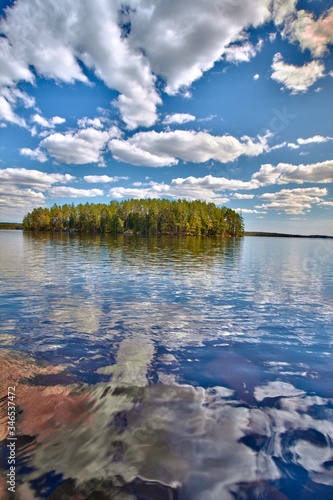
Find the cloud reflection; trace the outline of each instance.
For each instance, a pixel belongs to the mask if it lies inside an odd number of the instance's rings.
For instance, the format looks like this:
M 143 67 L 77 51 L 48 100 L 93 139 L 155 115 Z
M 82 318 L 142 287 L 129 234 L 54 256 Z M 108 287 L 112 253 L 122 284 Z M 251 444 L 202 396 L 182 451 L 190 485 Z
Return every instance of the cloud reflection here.
M 268 488 L 265 482 L 274 482 L 283 476 L 286 463 L 294 463 L 305 471 L 314 482 L 333 486 L 332 470 L 326 464 L 332 460 L 330 441 L 333 437 L 333 427 L 328 410 L 321 420 L 310 416 L 311 409 L 319 404 L 327 406 L 329 400 L 308 395 L 291 384 L 275 381 L 254 388 L 254 393 L 260 405 L 250 406 L 240 403 L 231 389 L 221 386 L 206 388 L 182 384 L 148 384 L 147 373 L 156 353 L 152 343 L 139 336 L 134 339 L 125 339 L 120 343 L 115 365 L 101 371 L 110 375 L 109 381 L 90 386 L 82 384 L 55 385 L 51 386 L 32 385 L 38 374 L 61 372 L 61 367 L 39 367 L 33 360 L 21 359 L 8 354 L 4 362 L 11 367 L 11 379 L 17 378 L 19 403 L 23 412 L 19 419 L 20 432 L 35 437 L 36 446 L 30 447 L 27 459 L 32 468 L 23 481 L 39 481 L 41 477 L 54 471 L 72 484 L 72 491 L 88 493 L 89 487 L 105 495 L 115 492 L 114 498 L 137 480 L 152 484 L 157 483 L 178 491 L 181 498 L 200 500 L 232 499 L 247 485 L 261 484 L 260 488 Z

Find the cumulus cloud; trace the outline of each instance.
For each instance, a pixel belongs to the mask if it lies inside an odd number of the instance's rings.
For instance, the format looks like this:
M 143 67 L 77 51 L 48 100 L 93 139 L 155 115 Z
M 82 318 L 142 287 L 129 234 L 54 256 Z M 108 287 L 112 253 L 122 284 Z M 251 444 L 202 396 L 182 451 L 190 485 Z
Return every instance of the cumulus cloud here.
M 327 207 L 333 206 L 333 202 L 331 201 L 322 201 L 321 203 L 320 201 L 320 206 L 329 206 Z
M 0 120 L 18 125 L 26 128 L 26 123 L 24 119 L 19 116 L 15 113 L 15 108 L 20 105 L 26 108 L 29 108 L 35 105 L 35 99 L 24 92 L 16 88 L 0 88 Z
M 166 80 L 166 93 L 173 94 L 179 92 L 182 88 L 190 86 L 194 81 L 201 77 L 204 72 L 212 68 L 215 62 L 223 56 L 227 47 L 238 38 L 243 29 L 252 26 L 256 27 L 262 24 L 271 17 L 269 0 L 256 1 L 252 0 L 245 0 L 236 4 L 229 2 L 212 2 L 208 0 L 172 0 L 166 4 L 164 1 L 155 1 L 153 7 L 149 0 L 141 1 L 131 0 L 130 5 L 134 7 L 127 15 L 125 21 L 131 23 L 131 32 L 129 37 L 129 42 L 133 48 L 144 50 L 150 63 L 152 70 Z
M 125 162 L 135 165 L 155 167 L 168 166 L 177 164 L 179 160 L 199 163 L 214 159 L 223 163 L 233 161 L 242 155 L 253 156 L 257 156 L 265 150 L 265 141 L 254 142 L 250 137 L 244 136 L 239 140 L 229 135 L 219 136 L 214 136 L 206 132 L 185 131 L 177 130 L 176 131 L 162 132 L 158 133 L 154 131 L 138 133 L 126 140 L 110 140 L 109 147 L 114 157 L 119 160 Z
M 97 0 L 93 3 L 87 0 L 76 3 L 66 0 L 59 2 L 52 0 L 18 0 L 0 22 L 0 30 L 6 37 L 2 42 L 6 59 L 11 62 L 1 67 L 5 70 L 2 79 L 5 84 L 13 84 L 20 79 L 33 82 L 34 78 L 29 68 L 33 67 L 40 75 L 67 83 L 78 81 L 89 83 L 78 61 L 94 72 L 109 87 L 118 91 L 120 95 L 115 102 L 128 128 L 134 128 L 140 125 L 149 127 L 157 120 L 156 107 L 162 100 L 155 88 L 156 78 L 150 68 L 148 61 L 140 51 L 130 48 L 127 38 L 122 36 L 119 20 L 120 3 L 111 3 L 106 0 Z
M 297 143 L 301 145 L 305 145 L 313 143 L 323 143 L 328 141 L 333 140 L 333 137 L 317 135 L 314 136 L 306 139 L 300 138 L 297 139 Z
M 306 139 L 302 138 L 298 138 L 296 142 L 298 143 L 287 142 L 285 141 L 269 148 L 269 151 L 271 151 L 285 147 L 288 147 L 292 149 L 299 149 L 300 147 L 301 146 L 310 144 L 315 143 L 324 143 L 333 140 L 333 137 L 317 135 L 314 136 Z M 301 155 L 308 154 L 303 152 L 304 153 L 300 153 Z
M 9 221 L 10 220 L 19 221 L 29 211 L 44 204 L 46 199 L 44 195 L 41 191 L 36 191 L 30 188 L 24 189 L 11 185 L 5 184 L 0 186 L 0 205 L 1 219 Z
M 234 5 L 229 2 L 212 2 L 208 0 L 170 0 L 167 5 L 163 0 L 157 0 L 152 4 L 150 0 L 128 0 L 124 9 L 121 1 L 111 3 L 106 0 L 97 0 L 93 4 L 88 0 L 77 3 L 66 0 L 59 2 L 52 0 L 17 0 L 0 22 L 0 30 L 5 36 L 1 39 L 3 59 L 2 64 L 2 85 L 12 85 L 21 80 L 34 82 L 34 75 L 30 68 L 34 68 L 38 74 L 68 83 L 76 81 L 89 82 L 82 68 L 86 67 L 94 72 L 109 87 L 121 93 L 115 102 L 128 128 L 133 129 L 139 126 L 152 126 L 157 119 L 156 106 L 162 102 L 156 87 L 156 74 L 165 80 L 165 90 L 170 94 L 182 92 L 214 65 L 224 54 L 231 60 L 249 60 L 254 50 L 245 44 L 243 48 L 231 48 L 230 44 L 238 39 L 245 28 L 260 26 L 271 18 L 270 0 L 245 0 Z
M 253 199 L 254 197 L 254 195 L 252 194 L 248 194 L 234 193 L 233 198 L 236 199 Z
M 296 5 L 298 1 L 299 0 L 274 0 L 273 5 L 273 18 L 276 25 L 280 25 L 291 17 L 296 11 Z
M 50 135 L 41 141 L 40 146 L 46 149 L 49 155 L 61 162 L 69 164 L 69 163 L 76 164 L 99 163 L 103 166 L 102 151 L 106 143 L 110 137 L 109 133 L 105 131 L 100 131 L 93 128 L 88 128 L 86 129 L 82 129 L 75 133 L 71 133 L 69 132 L 64 134 L 56 133 Z
M 25 120 L 17 115 L 10 104 L 4 96 L 0 95 L 0 120 L 18 125 L 24 127 L 26 126 Z
M 255 47 L 251 42 L 247 42 L 243 44 L 232 44 L 227 47 L 224 52 L 224 56 L 226 61 L 236 64 L 243 62 L 249 62 L 253 58 L 254 58 L 258 51 L 261 49 L 262 43 L 259 42 Z
M 81 128 L 86 128 L 91 127 L 99 129 L 101 129 L 103 128 L 103 124 L 100 119 L 101 118 L 97 118 L 91 119 L 87 117 L 85 117 L 83 118 L 78 120 L 78 126 Z
M 185 178 L 173 178 L 170 184 L 162 183 L 158 183 L 150 181 L 147 187 L 142 183 L 134 183 L 137 185 L 130 188 L 118 187 L 111 188 L 109 192 L 110 196 L 117 199 L 129 197 L 140 198 L 161 198 L 167 196 L 175 199 L 182 198 L 190 200 L 200 199 L 213 202 L 217 204 L 227 203 L 230 199 L 224 194 L 220 193 L 227 190 L 254 189 L 260 185 L 255 181 L 251 181 L 247 182 L 235 179 L 229 179 L 221 177 L 215 177 L 208 175 L 201 178 L 197 178 L 192 176 Z
M 253 77 L 254 80 L 258 80 L 260 77 L 260 75 L 259 74 L 255 74 Z
M 265 202 L 261 205 L 255 208 L 264 209 L 283 210 L 286 214 L 304 214 L 306 209 L 311 209 L 312 205 L 322 203 L 322 197 L 327 195 L 327 188 L 322 188 L 315 187 L 311 188 L 281 189 L 283 190 L 273 193 L 265 193 L 258 197 Z
M 197 118 L 193 115 L 185 113 L 174 113 L 176 114 L 172 114 L 166 115 L 166 116 L 163 121 L 164 124 L 181 124 L 193 121 Z
M 89 175 L 83 177 L 83 180 L 89 183 L 103 183 L 116 182 L 120 180 L 127 180 L 130 178 L 126 176 L 116 176 L 112 177 L 105 175 Z
M 32 73 L 23 58 L 20 58 L 18 53 L 17 55 L 6 37 L 0 37 L 0 65 L 1 69 L 0 78 L 0 86 L 11 86 L 15 85 L 18 81 L 27 81 L 33 84 L 34 78 L 33 73 Z
M 211 189 L 204 186 L 196 185 L 198 186 L 192 186 L 184 184 L 176 184 L 173 179 L 170 185 L 162 183 L 150 183 L 150 187 L 134 187 L 130 188 L 118 187 L 111 188 L 109 192 L 109 196 L 116 199 L 127 198 L 159 198 L 168 197 L 174 199 L 183 198 L 181 199 L 194 200 L 199 199 L 216 203 L 217 204 L 227 203 L 230 199 L 225 196 L 221 196 L 221 193 L 216 193 Z
M 38 114 L 36 114 L 31 117 L 31 122 L 35 123 L 44 128 L 48 128 L 52 129 L 57 125 L 62 124 L 66 122 L 66 119 L 58 116 L 55 116 L 49 119 L 49 120 L 42 116 Z
M 0 21 L 1 43 L 0 58 L 1 71 L 0 84 L 11 87 L 20 81 L 34 83 L 34 73 L 66 83 L 79 81 L 90 84 L 84 69 L 91 71 L 110 88 L 120 93 L 114 102 L 128 129 L 132 130 L 139 126 L 150 127 L 158 120 L 157 107 L 162 101 L 156 85 L 158 75 L 165 83 L 164 90 L 171 95 L 179 93 L 185 96 L 189 93 L 188 87 L 223 58 L 231 62 L 249 61 L 260 50 L 261 42 L 255 46 L 244 40 L 244 30 L 262 25 L 272 19 L 279 25 L 295 14 L 295 0 L 245 0 L 241 2 L 201 0 L 157 0 L 127 0 L 125 9 L 122 1 L 101 0 L 73 2 L 69 0 L 17 0 Z M 314 46 L 314 40 L 321 36 L 320 47 L 315 50 L 321 54 L 329 41 L 331 31 L 331 10 L 328 15 L 316 21 L 307 13 L 299 14 L 293 32 L 303 47 Z M 96 120 L 89 127 L 101 128 Z M 278 77 L 284 68 L 278 67 L 276 71 Z
M 69 174 L 63 174 L 55 173 L 49 174 L 36 170 L 30 170 L 23 168 L 7 168 L 5 169 L 0 169 L 0 179 L 1 183 L 5 183 L 17 185 L 22 186 L 29 186 L 35 189 L 39 189 L 44 190 L 56 183 L 67 183 L 71 181 L 75 180 L 75 177 Z
M 41 163 L 45 163 L 48 159 L 44 152 L 39 149 L 41 148 L 35 148 L 37 149 L 33 150 L 29 148 L 21 148 L 20 150 L 20 154 L 24 156 L 26 156 L 33 160 L 35 160 Z
M 316 21 L 314 18 L 314 14 L 310 12 L 303 10 L 298 11 L 296 19 L 293 20 L 289 27 L 290 38 L 294 41 L 298 41 L 302 50 L 309 49 L 314 57 L 321 57 L 327 49 L 328 45 L 333 43 L 333 7 L 330 10 L 322 14 Z
M 35 170 L 29 170 L 22 168 L 8 168 L 4 169 L 0 169 L 0 202 L 1 216 L 6 218 L 6 220 L 17 220 L 25 215 L 29 211 L 44 204 L 46 199 L 44 192 L 54 184 L 61 183 L 66 183 L 75 180 L 75 177 L 68 174 L 48 174 Z
M 290 90 L 295 94 L 301 92 L 306 92 L 310 86 L 314 84 L 318 79 L 324 76 L 324 65 L 318 61 L 312 61 L 302 66 L 297 66 L 284 63 L 281 53 L 276 53 L 273 59 L 272 68 L 273 72 L 271 76 L 272 79 L 282 84 L 286 88 Z
M 85 197 L 83 198 L 90 197 L 103 196 L 104 192 L 100 189 L 80 189 L 71 187 L 61 186 L 57 186 L 49 189 L 48 192 L 49 196 L 54 197 L 61 197 L 76 198 Z
M 297 165 L 282 163 L 277 164 L 279 165 L 274 166 L 270 164 L 265 164 L 261 166 L 260 170 L 252 175 L 252 180 L 257 181 L 260 185 L 281 184 L 286 184 L 291 182 L 301 184 L 306 182 L 319 183 L 328 183 L 333 182 L 333 160 L 327 160 L 327 161 L 304 165 L 303 164 Z
M 234 210 L 241 213 L 248 214 L 265 214 L 268 212 L 264 211 L 255 209 L 253 209 L 235 208 Z

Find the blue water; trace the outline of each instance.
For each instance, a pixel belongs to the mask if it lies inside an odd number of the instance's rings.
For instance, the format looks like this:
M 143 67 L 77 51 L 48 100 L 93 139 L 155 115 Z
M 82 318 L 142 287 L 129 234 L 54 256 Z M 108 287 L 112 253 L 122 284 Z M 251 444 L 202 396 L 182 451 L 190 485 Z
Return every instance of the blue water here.
M 310 499 L 333 499 L 333 372 L 332 353 L 333 323 L 333 240 L 247 237 L 240 239 L 118 237 L 0 231 L 1 304 L 0 357 L 2 452 L 0 467 L 0 498 L 14 498 L 7 492 L 6 475 L 8 471 L 6 441 L 7 386 L 16 386 L 16 498 L 149 500 Z

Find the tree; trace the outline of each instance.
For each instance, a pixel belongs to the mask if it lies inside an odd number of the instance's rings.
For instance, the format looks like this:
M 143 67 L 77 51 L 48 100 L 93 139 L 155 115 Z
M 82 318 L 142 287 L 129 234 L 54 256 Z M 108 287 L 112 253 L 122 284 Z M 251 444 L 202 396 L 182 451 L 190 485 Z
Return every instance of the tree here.
M 213 203 L 207 203 L 197 200 L 193 201 L 181 200 L 172 201 L 165 199 L 146 199 L 138 200 L 132 199 L 119 202 L 113 201 L 108 204 L 80 204 L 76 206 L 73 204 L 60 206 L 55 204 L 50 208 L 36 208 L 24 217 L 23 226 L 25 230 L 52 231 L 64 231 L 73 230 L 90 233 L 109 233 L 118 234 L 128 230 L 145 235 L 163 234 L 178 235 L 227 236 L 241 236 L 245 230 L 242 216 L 229 208 L 225 207 L 218 207 Z

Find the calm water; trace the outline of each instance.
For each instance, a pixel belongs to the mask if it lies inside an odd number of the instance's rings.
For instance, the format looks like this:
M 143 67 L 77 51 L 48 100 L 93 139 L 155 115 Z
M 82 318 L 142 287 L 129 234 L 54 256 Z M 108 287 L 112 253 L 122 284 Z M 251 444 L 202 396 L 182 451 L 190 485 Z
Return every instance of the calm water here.
M 0 497 L 6 498 L 7 449 L 5 429 L 8 385 L 15 385 L 17 411 L 16 498 L 151 500 L 306 499 L 333 499 L 333 370 L 332 355 L 333 321 L 333 241 L 320 240 L 246 237 L 240 240 L 227 239 L 106 237 L 59 234 L 24 234 L 19 231 L 0 231 L 1 303 L 0 355 L 2 446 Z

